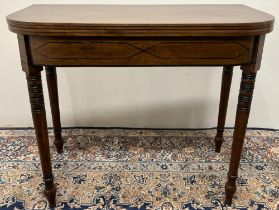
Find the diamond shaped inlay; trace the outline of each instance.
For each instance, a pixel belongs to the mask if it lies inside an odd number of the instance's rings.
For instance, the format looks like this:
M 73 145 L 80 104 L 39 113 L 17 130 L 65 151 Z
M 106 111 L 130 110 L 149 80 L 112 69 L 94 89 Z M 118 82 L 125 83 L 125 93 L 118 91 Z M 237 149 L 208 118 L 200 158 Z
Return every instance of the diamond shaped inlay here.
M 50 59 L 126 59 L 131 57 L 137 54 L 142 51 L 142 50 L 128 43 L 124 42 L 47 42 L 34 50 L 41 55 Z M 68 50 L 65 50 L 65 46 L 66 48 Z

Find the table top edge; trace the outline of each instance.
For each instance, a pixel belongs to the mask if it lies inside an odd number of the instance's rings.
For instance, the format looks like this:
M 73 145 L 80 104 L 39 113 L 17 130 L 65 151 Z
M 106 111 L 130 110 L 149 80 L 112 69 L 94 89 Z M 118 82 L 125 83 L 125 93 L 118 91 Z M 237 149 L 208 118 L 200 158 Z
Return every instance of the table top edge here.
M 93 34 L 95 29 L 111 30 L 111 29 L 127 31 L 132 30 L 145 30 L 148 34 L 148 30 L 163 30 L 163 29 L 180 31 L 187 34 L 191 34 L 191 31 L 194 29 L 202 34 L 203 30 L 205 32 L 204 34 L 212 32 L 217 35 L 217 30 L 221 34 L 233 30 L 237 31 L 241 33 L 242 29 L 250 34 L 265 34 L 271 32 L 273 29 L 275 17 L 267 13 L 259 11 L 245 5 L 239 4 L 233 4 L 233 6 L 237 6 L 246 7 L 255 11 L 257 11 L 261 14 L 264 14 L 265 19 L 262 21 L 242 23 L 227 23 L 229 22 L 221 23 L 162 23 L 108 23 L 104 21 L 103 23 L 82 23 L 60 22 L 52 23 L 54 22 L 34 22 L 22 21 L 12 17 L 18 12 L 16 12 L 11 14 L 6 17 L 7 22 L 11 31 L 16 33 L 23 34 L 36 34 L 49 33 L 51 34 L 54 29 L 59 29 L 60 34 L 66 33 L 70 35 L 71 33 L 75 34 L 82 30 L 87 30 L 88 35 Z M 22 11 L 28 8 L 31 8 L 35 6 L 46 6 L 41 4 L 35 4 L 26 8 L 18 11 Z M 123 5 L 126 6 L 151 6 L 155 7 L 156 5 Z M 179 5 L 158 5 L 167 7 L 170 6 L 181 6 Z M 217 4 L 220 6 L 225 6 L 224 4 Z M 95 5 L 106 7 L 107 5 Z M 110 6 L 120 6 L 118 5 L 108 5 Z M 186 7 L 189 5 L 183 5 Z M 94 30 L 91 33 L 90 30 Z M 225 5 L 230 6 L 232 5 Z

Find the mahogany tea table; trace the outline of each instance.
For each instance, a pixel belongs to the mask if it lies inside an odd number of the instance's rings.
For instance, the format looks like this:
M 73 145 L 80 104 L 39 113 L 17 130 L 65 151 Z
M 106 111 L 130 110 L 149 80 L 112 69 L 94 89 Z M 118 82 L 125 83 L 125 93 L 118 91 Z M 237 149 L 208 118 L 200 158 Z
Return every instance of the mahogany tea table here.
M 236 182 L 250 109 L 255 81 L 257 72 L 260 67 L 266 33 L 273 31 L 274 17 L 268 14 L 243 5 L 86 5 L 34 5 L 7 16 L 7 22 L 11 31 L 17 33 L 22 68 L 26 75 L 31 107 L 45 186 L 44 192 L 51 208 L 56 206 L 56 189 L 52 171 L 44 101 L 41 76 L 41 72 L 45 66 L 54 129 L 55 139 L 54 143 L 58 152 L 62 153 L 63 143 L 61 132 L 60 113 L 59 109 L 56 67 L 81 66 L 141 66 L 223 66 L 222 80 L 217 132 L 215 139 L 215 150 L 219 153 L 223 140 L 223 135 L 228 102 L 231 82 L 234 66 L 241 66 L 242 73 L 234 131 L 228 177 L 225 187 L 226 196 L 225 200 L 226 204 L 231 205 L 233 196 L 236 191 Z

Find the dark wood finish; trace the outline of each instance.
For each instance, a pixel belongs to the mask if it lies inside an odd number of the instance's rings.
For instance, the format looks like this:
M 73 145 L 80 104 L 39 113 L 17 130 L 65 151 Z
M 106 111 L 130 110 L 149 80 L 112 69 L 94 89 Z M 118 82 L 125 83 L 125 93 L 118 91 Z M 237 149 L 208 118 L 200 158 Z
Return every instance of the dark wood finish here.
M 256 77 L 257 71 L 260 67 L 263 49 L 264 45 L 265 35 L 260 36 L 256 37 L 254 46 L 252 63 L 241 66 L 242 71 L 243 69 L 240 88 L 237 109 L 233 138 L 233 142 L 231 152 L 231 156 L 227 182 L 225 186 L 226 198 L 225 202 L 229 205 L 231 205 L 233 196 L 236 191 L 236 182 L 242 151 L 245 135 L 249 117 L 252 100 Z
M 235 124 L 231 154 L 230 167 L 229 166 L 228 179 L 225 187 L 226 193 L 226 203 L 231 206 L 233 196 L 236 190 L 236 182 L 241 156 L 243 144 L 249 116 L 253 93 L 254 86 L 256 75 L 256 73 L 248 72 L 243 72 L 242 75 L 241 83 L 238 102 L 236 117 Z
M 207 65 L 224 66 L 221 92 L 215 150 L 219 152 L 223 141 L 223 134 L 231 82 L 233 66 L 240 65 L 243 72 L 238 102 L 228 178 L 226 185 L 226 203 L 231 205 L 233 196 L 236 190 L 236 181 L 252 98 L 256 74 L 260 67 L 265 37 L 265 34 L 272 31 L 275 17 L 243 5 L 164 5 L 160 6 L 152 5 L 67 5 L 34 5 L 25 9 L 7 16 L 10 30 L 17 33 L 19 45 L 22 68 L 27 75 L 27 79 L 33 118 L 42 166 L 45 185 L 45 192 L 51 208 L 55 206 L 55 199 L 56 189 L 53 181 L 46 121 L 40 72 L 43 66 L 46 66 L 49 93 L 55 133 L 55 142 L 57 149 L 61 151 L 63 143 L 61 135 L 60 115 L 59 111 L 56 66 L 203 66 Z
M 43 177 L 45 185 L 44 193 L 48 199 L 50 208 L 55 206 L 56 185 L 54 185 L 51 162 L 47 126 L 43 92 L 42 85 L 40 68 L 32 66 L 28 66 L 34 69 L 35 73 L 30 74 L 26 73 L 31 108 L 33 119 L 36 135 L 39 151 L 43 174 Z
M 224 66 L 222 77 L 221 92 L 220 96 L 219 111 L 218 118 L 217 133 L 215 139 L 215 151 L 219 153 L 220 153 L 221 147 L 224 140 L 223 135 L 226 117 L 227 111 L 228 102 L 229 98 L 231 84 L 233 73 L 233 66 Z
M 10 30 L 14 32 L 29 35 L 37 35 L 44 36 L 45 34 L 53 36 L 118 36 L 125 36 L 147 37 L 154 36 L 161 37 L 170 36 L 248 36 L 263 34 L 270 32 L 273 27 L 274 17 L 270 15 L 251 8 L 244 5 L 229 5 L 224 5 L 33 5 L 27 8 L 12 14 L 7 17 Z
M 166 39 L 138 38 L 114 39 L 108 38 L 94 38 L 90 37 L 82 38 L 68 37 L 66 40 L 65 37 L 37 37 L 31 36 L 30 41 L 32 58 L 34 65 L 75 66 L 152 66 L 157 65 L 172 66 L 204 65 L 225 65 L 242 64 L 251 62 L 252 56 L 251 52 L 253 47 L 254 41 L 254 37 L 244 37 L 216 38 L 212 37 L 202 38 L 170 38 Z
M 61 133 L 60 110 L 59 107 L 58 86 L 57 81 L 56 67 L 51 67 L 47 66 L 45 68 L 46 72 L 46 76 L 48 89 L 50 102 L 52 117 L 54 130 L 54 134 L 55 138 L 54 143 L 56 147 L 58 153 L 62 153 L 63 147 L 63 141 Z
M 26 74 L 30 102 L 32 115 L 36 136 L 42 168 L 43 178 L 45 185 L 44 193 L 49 203 L 49 207 L 55 207 L 56 203 L 56 187 L 54 183 L 54 179 L 52 171 L 50 152 L 48 134 L 45 108 L 41 75 L 42 67 L 38 66 L 34 66 L 31 61 L 29 41 L 27 36 L 24 36 L 18 33 L 18 40 L 20 52 L 21 61 L 22 65 L 22 69 Z
M 242 65 L 241 68 L 243 70 L 247 72 L 257 72 L 260 68 L 262 56 L 263 50 L 265 39 L 265 35 L 260 35 L 262 36 L 257 36 L 255 39 L 253 54 L 252 62 L 246 65 Z

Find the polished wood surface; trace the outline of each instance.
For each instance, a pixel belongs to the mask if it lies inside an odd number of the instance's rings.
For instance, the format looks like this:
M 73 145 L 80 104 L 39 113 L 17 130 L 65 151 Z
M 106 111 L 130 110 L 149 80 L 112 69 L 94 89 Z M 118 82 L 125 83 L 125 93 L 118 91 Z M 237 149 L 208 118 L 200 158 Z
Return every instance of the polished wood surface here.
M 42 168 L 43 175 L 43 179 L 45 184 L 44 194 L 46 195 L 51 206 L 56 203 L 56 187 L 54 183 L 54 179 L 52 171 L 49 142 L 48 135 L 45 106 L 44 101 L 44 97 L 41 76 L 41 72 L 42 68 L 38 67 L 28 64 L 27 68 L 28 67 L 32 73 L 26 73 L 26 77 L 27 83 L 30 102 L 32 115 L 33 119 L 36 136 Z
M 249 117 L 254 87 L 255 83 L 256 73 L 252 72 L 247 72 L 243 71 L 242 75 L 240 88 L 236 115 L 232 147 L 231 152 L 231 156 L 228 175 L 228 179 L 225 186 L 226 193 L 226 197 L 225 201 L 228 205 L 232 205 L 232 200 L 237 188 L 236 186 L 236 182 L 238 174 L 238 170 L 240 163 L 245 135 L 248 121 Z
M 251 8 L 244 5 L 58 5 L 33 5 L 27 8 L 7 16 L 8 23 L 11 30 L 17 33 L 39 35 L 49 34 L 63 36 L 77 35 L 80 36 L 97 36 L 101 35 L 106 36 L 139 36 L 160 36 L 164 35 L 169 36 L 182 36 L 194 34 L 202 36 L 217 35 L 256 35 L 270 32 L 273 27 L 274 17 L 266 13 Z
M 233 73 L 233 66 L 224 66 L 222 76 L 221 91 L 220 95 L 219 112 L 218 116 L 217 133 L 215 139 L 215 150 L 216 152 L 220 152 L 222 144 L 224 141 L 223 133 L 224 131 L 226 117 L 228 104 L 229 97 L 231 84 Z
M 60 114 L 56 70 L 56 66 L 214 66 L 224 66 L 222 80 L 217 131 L 215 139 L 215 150 L 219 153 L 224 140 L 223 136 L 231 82 L 234 66 L 240 65 L 243 73 L 240 87 L 231 155 L 228 177 L 225 187 L 226 197 L 226 204 L 231 205 L 233 196 L 236 191 L 236 182 L 250 110 L 257 71 L 260 69 L 262 56 L 266 33 L 272 31 L 274 20 L 273 16 L 242 5 L 142 5 L 118 5 L 34 5 L 6 17 L 10 30 L 17 33 L 22 69 L 26 73 L 31 107 L 38 145 L 45 185 L 45 194 L 51 207 L 55 207 L 56 188 L 54 182 L 52 171 L 41 77 L 41 72 L 45 66 L 55 134 L 55 145 L 59 153 L 63 150 L 63 143 L 61 132 Z
M 61 133 L 61 127 L 60 114 L 59 103 L 58 88 L 57 79 L 56 68 L 54 67 L 45 66 L 46 75 L 47 83 L 49 95 L 51 109 L 54 132 L 54 144 L 56 147 L 58 153 L 62 153 L 63 147 L 63 139 Z
M 172 66 L 204 65 L 238 65 L 251 62 L 254 37 L 241 37 L 219 38 L 214 37 L 202 38 L 195 38 L 191 37 L 187 38 L 147 38 L 137 37 L 121 39 L 122 38 L 97 38 L 87 37 L 83 38 L 77 37 L 62 37 L 30 36 L 29 40 L 32 60 L 35 65 L 74 66 L 153 66 L 157 65 L 162 66 Z

